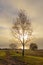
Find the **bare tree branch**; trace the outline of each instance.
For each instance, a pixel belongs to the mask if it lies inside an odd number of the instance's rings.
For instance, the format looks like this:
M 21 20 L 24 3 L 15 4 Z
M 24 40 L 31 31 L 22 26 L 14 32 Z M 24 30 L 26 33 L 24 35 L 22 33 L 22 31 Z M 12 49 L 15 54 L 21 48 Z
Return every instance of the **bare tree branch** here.
M 14 32 L 11 28 L 11 32 L 13 36 L 14 37 L 20 41 L 22 45 L 22 42 L 20 38 L 21 37 L 15 36 L 17 35 L 16 31 L 14 34 Z
M 14 21 L 14 24 L 11 30 L 11 32 L 15 38 L 17 38 L 21 43 L 23 47 L 23 55 L 24 53 L 24 47 L 26 43 L 30 40 L 30 36 L 32 35 L 32 30 L 31 23 L 27 17 L 24 11 L 22 10 L 20 10 L 18 14 L 18 18 L 17 19 L 15 23 Z M 26 39 L 25 40 L 25 38 L 26 38 Z M 22 39 L 22 40 L 21 41 L 21 39 Z

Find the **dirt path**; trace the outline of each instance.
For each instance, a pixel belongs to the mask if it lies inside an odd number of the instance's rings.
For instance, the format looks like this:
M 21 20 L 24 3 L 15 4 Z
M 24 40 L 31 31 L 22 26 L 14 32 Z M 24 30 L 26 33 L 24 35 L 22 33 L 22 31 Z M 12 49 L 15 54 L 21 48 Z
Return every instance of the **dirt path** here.
M 0 65 L 28 65 L 24 62 L 22 62 L 15 58 L 9 57 L 8 59 L 8 57 L 4 59 L 0 59 Z

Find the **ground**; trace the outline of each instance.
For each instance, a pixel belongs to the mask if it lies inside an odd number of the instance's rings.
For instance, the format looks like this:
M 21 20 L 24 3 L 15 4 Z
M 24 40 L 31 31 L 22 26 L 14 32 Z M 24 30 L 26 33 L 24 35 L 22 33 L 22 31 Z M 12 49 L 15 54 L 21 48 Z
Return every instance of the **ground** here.
M 33 56 L 29 55 L 25 55 L 24 57 L 20 54 L 18 52 L 10 51 L 10 54 L 8 50 L 7 51 L 5 50 L 0 50 L 0 65 L 43 65 L 43 57 Z

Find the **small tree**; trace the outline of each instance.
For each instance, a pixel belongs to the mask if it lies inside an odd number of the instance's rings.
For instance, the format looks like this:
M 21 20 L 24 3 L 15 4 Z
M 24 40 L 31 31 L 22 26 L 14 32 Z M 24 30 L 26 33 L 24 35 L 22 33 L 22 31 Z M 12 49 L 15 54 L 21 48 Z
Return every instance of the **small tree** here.
M 9 45 L 11 49 L 16 50 L 17 49 L 17 45 L 13 43 L 12 43 Z
M 18 18 L 16 18 L 16 23 L 15 21 L 11 30 L 13 35 L 17 40 L 18 38 L 19 43 L 21 43 L 23 47 L 22 55 L 24 56 L 24 54 L 25 44 L 29 41 L 31 34 L 32 36 L 32 31 L 31 22 L 29 20 L 29 18 L 28 18 L 23 10 L 20 10 L 18 14 Z
M 38 49 L 38 48 L 37 44 L 33 43 L 30 44 L 30 49 L 33 50 L 33 51 Z

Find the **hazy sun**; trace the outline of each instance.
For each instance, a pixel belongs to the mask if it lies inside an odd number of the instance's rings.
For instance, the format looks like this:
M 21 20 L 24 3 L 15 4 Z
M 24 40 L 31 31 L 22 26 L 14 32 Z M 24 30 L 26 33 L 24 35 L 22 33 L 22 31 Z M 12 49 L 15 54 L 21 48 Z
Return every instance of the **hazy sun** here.
M 20 48 L 21 49 L 23 49 L 22 45 Z M 24 49 L 28 49 L 26 46 Z
M 20 37 L 23 42 L 23 39 L 23 37 L 25 41 L 26 40 L 28 36 L 28 35 L 25 34 L 24 37 L 23 35 Z

